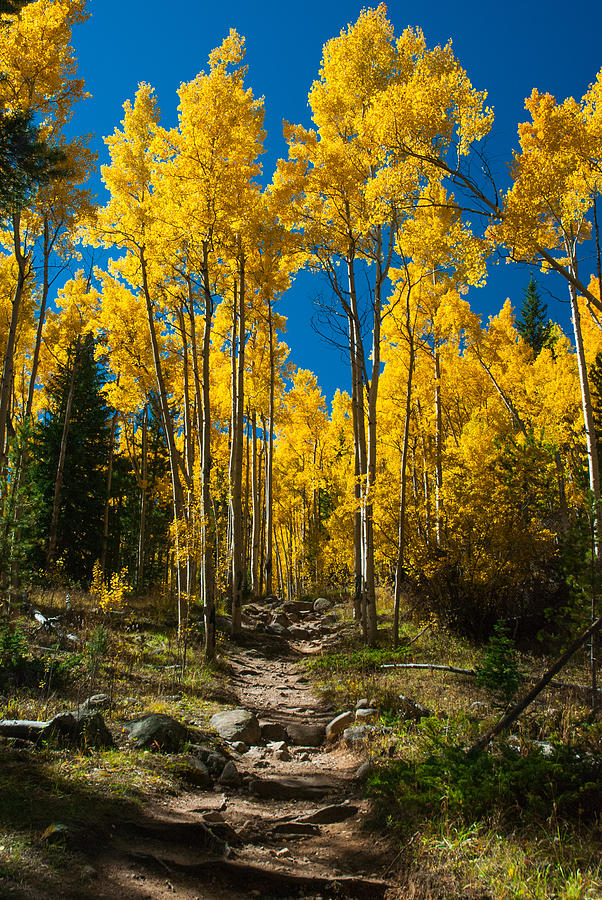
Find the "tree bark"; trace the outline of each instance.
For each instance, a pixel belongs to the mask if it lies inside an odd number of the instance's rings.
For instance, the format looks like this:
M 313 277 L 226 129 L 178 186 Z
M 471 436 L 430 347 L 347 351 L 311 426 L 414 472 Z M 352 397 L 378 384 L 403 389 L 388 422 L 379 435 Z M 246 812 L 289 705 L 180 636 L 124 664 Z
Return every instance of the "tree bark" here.
M 21 245 L 20 212 L 15 212 L 13 216 L 13 247 L 18 270 L 16 287 L 13 295 L 11 316 L 5 351 L 0 388 L 0 475 L 5 471 L 8 459 L 7 444 L 7 432 L 14 373 L 14 357 L 18 324 L 24 290 L 30 267 L 30 260 L 28 256 L 23 254 Z
M 268 295 L 269 364 L 270 368 L 269 401 L 269 433 L 267 437 L 265 485 L 265 548 L 264 567 L 265 589 L 266 596 L 272 595 L 273 589 L 273 456 L 274 430 L 275 398 L 275 363 L 272 309 L 272 300 Z
M 60 507 L 63 484 L 67 442 L 70 425 L 76 375 L 79 359 L 80 337 L 78 336 L 75 346 L 74 355 L 66 401 L 62 433 L 59 451 L 59 456 L 55 481 L 53 504 L 49 534 L 46 562 L 49 568 L 55 561 Z
M 212 466 L 211 445 L 210 369 L 211 332 L 213 313 L 213 297 L 211 292 L 209 276 L 209 252 L 207 240 L 203 244 L 203 282 L 205 314 L 202 349 L 202 422 L 201 493 L 202 537 L 201 575 L 202 599 L 204 610 L 205 638 L 205 658 L 211 661 L 215 656 L 215 577 L 214 573 L 215 531 L 211 499 L 211 470 Z

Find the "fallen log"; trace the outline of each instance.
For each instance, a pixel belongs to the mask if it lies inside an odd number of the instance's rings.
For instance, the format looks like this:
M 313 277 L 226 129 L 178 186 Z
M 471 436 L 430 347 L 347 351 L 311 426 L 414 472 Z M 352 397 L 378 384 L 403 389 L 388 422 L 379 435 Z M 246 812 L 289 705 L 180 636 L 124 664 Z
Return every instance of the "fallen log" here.
M 50 723 L 46 721 L 12 720 L 0 720 L 0 736 L 33 741 L 38 741 Z
M 474 677 L 478 674 L 475 669 L 469 669 L 447 665 L 428 663 L 400 663 L 398 664 L 381 664 L 378 668 L 385 669 L 391 668 L 400 669 L 432 670 L 439 671 L 444 671 Z M 563 688 L 581 691 L 587 691 L 590 695 L 592 690 L 591 685 L 585 685 L 576 683 L 553 680 L 546 682 L 546 686 L 557 688 Z M 528 683 L 539 684 L 540 678 L 532 676 L 523 675 L 519 675 L 521 680 Z M 598 688 L 597 691 L 602 694 L 602 688 Z

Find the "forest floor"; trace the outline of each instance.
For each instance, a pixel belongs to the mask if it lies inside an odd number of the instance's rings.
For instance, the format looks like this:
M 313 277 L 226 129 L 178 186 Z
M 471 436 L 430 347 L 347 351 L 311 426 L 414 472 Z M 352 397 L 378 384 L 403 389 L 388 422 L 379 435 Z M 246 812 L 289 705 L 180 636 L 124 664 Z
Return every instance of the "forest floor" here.
M 389 875 L 397 850 L 382 832 L 370 830 L 370 803 L 363 796 L 356 771 L 366 757 L 348 750 L 341 742 L 313 747 L 289 746 L 283 754 L 258 746 L 232 756 L 244 783 L 237 787 L 216 786 L 213 791 L 186 789 L 168 796 L 157 795 L 146 801 L 133 815 L 130 806 L 115 805 L 108 830 L 105 824 L 86 829 L 76 852 L 69 852 L 49 881 L 46 870 L 38 886 L 31 882 L 18 884 L 5 876 L 0 883 L 0 896 L 37 900 L 54 896 L 83 900 L 152 900 L 176 897 L 186 900 L 231 900 L 247 898 L 366 898 L 370 900 L 400 896 Z M 314 694 L 305 668 L 306 657 L 320 653 L 336 634 L 301 643 L 289 642 L 276 635 L 247 632 L 237 645 L 230 644 L 224 661 L 228 670 L 229 705 L 253 711 L 259 719 L 286 725 L 326 725 L 336 713 Z M 230 849 L 225 857 L 204 848 L 206 824 L 227 840 Z
M 72 611 L 64 613 L 64 596 L 57 591 L 35 600 L 48 617 L 57 614 L 78 640 L 69 650 L 25 612 L 0 627 L 0 720 L 48 720 L 101 691 L 108 701 L 103 713 L 116 747 L 101 749 L 0 738 L 0 898 L 87 900 L 248 900 L 342 900 L 346 898 L 434 900 L 602 900 L 602 721 L 592 714 L 580 685 L 588 671 L 585 656 L 562 673 L 572 684 L 550 688 L 521 716 L 512 733 L 475 758 L 464 752 L 500 716 L 500 707 L 490 691 L 477 685 L 473 670 L 482 665 L 487 651 L 435 623 L 404 621 L 401 647 L 392 651 L 388 610 L 379 615 L 379 647 L 366 650 L 343 602 L 322 616 L 307 610 L 285 634 L 267 632 L 290 604 L 249 604 L 243 634 L 235 643 L 220 633 L 216 664 L 206 666 L 196 625 L 179 638 L 170 611 L 148 597 L 108 616 L 95 609 L 88 594 L 72 598 Z M 156 712 L 188 728 L 188 742 L 176 752 L 154 752 L 135 746 L 127 736 L 130 724 Z M 248 748 L 218 736 L 210 720 L 217 713 L 242 707 L 288 736 L 247 740 Z M 340 736 L 330 743 L 311 737 L 344 710 L 352 720 L 361 697 L 378 709 L 377 727 L 358 743 Z M 203 758 L 199 742 L 235 763 L 234 780 L 213 777 L 200 785 L 193 765 Z M 541 655 L 520 653 L 520 668 L 533 677 L 549 665 Z M 432 672 L 425 665 L 447 663 L 461 668 Z M 418 717 L 408 705 L 421 703 Z

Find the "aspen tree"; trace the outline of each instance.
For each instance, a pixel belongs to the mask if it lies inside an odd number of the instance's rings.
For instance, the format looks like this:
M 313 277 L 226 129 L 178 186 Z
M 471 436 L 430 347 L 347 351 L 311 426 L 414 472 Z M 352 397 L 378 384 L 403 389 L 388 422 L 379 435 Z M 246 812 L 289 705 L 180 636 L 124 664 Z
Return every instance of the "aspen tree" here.
M 53 141 L 71 116 L 73 104 L 85 96 L 82 80 L 75 77 L 77 66 L 71 43 L 72 27 L 86 19 L 85 0 L 38 0 L 24 7 L 18 14 L 3 19 L 0 47 L 0 70 L 3 74 L 0 90 L 0 102 L 5 113 L 20 114 L 44 121 L 41 137 Z M 5 349 L 0 386 L 0 461 L 3 466 L 6 459 L 6 434 L 14 372 L 14 351 L 21 306 L 27 281 L 32 275 L 34 231 L 22 222 L 23 211 L 29 200 L 23 199 L 13 205 L 9 218 L 14 257 L 17 268 L 17 277 L 13 295 L 11 320 Z M 59 176 L 60 169 L 47 173 L 46 181 Z

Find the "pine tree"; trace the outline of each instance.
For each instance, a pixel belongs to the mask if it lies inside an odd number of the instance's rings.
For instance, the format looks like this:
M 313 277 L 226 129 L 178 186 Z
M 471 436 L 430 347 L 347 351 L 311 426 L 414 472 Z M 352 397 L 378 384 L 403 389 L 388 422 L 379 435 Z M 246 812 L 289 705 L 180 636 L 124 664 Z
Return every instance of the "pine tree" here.
M 547 315 L 547 304 L 542 301 L 537 290 L 537 283 L 531 275 L 520 311 L 520 316 L 516 323 L 517 330 L 525 341 L 533 350 L 534 357 L 538 356 L 540 352 L 549 342 L 552 324 Z
M 70 349 L 67 364 L 61 367 L 48 386 L 49 406 L 36 430 L 34 480 L 43 499 L 43 511 L 39 520 L 44 533 L 49 535 L 53 529 L 53 506 L 57 503 L 56 545 L 51 556 L 62 560 L 65 574 L 74 581 L 86 581 L 90 579 L 93 567 L 101 552 L 106 491 L 106 467 L 109 453 L 111 412 L 102 394 L 103 378 L 102 369 L 94 354 L 94 340 L 90 334 L 74 343 Z M 45 554 L 38 548 L 39 563 L 43 562 L 49 551 L 46 545 Z M 62 459 L 61 446 L 65 449 Z

